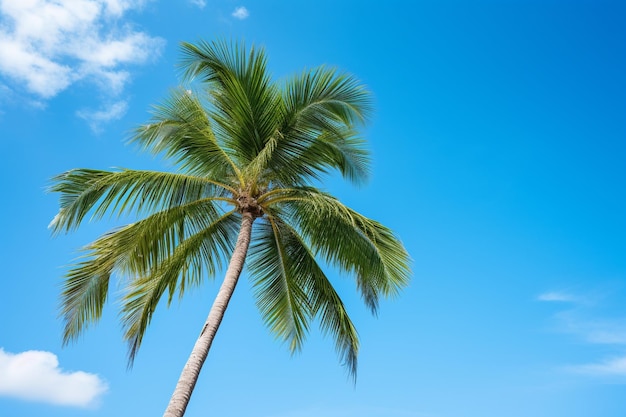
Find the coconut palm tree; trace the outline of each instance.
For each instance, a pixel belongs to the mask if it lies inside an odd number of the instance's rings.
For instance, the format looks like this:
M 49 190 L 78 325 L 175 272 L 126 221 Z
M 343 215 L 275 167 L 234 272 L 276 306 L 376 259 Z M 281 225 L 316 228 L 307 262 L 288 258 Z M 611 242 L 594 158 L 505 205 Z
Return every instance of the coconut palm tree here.
M 221 41 L 182 45 L 185 80 L 196 79 L 196 90 L 177 89 L 160 105 L 155 107 L 150 122 L 137 128 L 131 140 L 150 153 L 162 155 L 176 163 L 176 173 L 123 169 L 113 170 L 73 169 L 54 178 L 51 190 L 60 193 L 60 210 L 50 225 L 55 233 L 73 231 L 86 217 L 99 218 L 106 214 L 136 216 L 139 220 L 105 234 L 84 248 L 83 254 L 68 270 L 62 289 L 61 314 L 64 321 L 64 342 L 72 341 L 91 323 L 100 319 L 112 276 L 126 277 L 126 287 L 121 299 L 121 317 L 131 365 L 159 301 L 167 294 L 168 303 L 226 267 L 225 277 L 164 415 L 169 417 L 183 415 L 202 366 L 243 269 L 245 262 L 261 315 L 271 331 L 294 351 L 299 351 L 312 322 L 318 321 L 323 331 L 333 336 L 337 350 L 352 376 L 356 371 L 359 342 L 356 330 L 341 299 L 328 278 L 324 266 L 333 266 L 353 277 L 367 307 L 375 314 L 381 297 L 393 296 L 409 282 L 408 253 L 389 229 L 343 205 L 339 200 L 315 187 L 326 173 L 336 170 L 355 184 L 366 179 L 370 157 L 357 131 L 370 111 L 370 93 L 351 76 L 326 67 L 309 70 L 278 84 L 268 74 L 264 50 Z

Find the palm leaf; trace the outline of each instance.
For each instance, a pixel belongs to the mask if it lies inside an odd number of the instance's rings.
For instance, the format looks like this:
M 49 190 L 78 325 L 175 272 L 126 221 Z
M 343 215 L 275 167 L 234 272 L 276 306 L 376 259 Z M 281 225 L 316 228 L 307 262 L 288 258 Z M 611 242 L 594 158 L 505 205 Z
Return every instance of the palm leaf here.
M 67 273 L 62 287 L 60 315 L 63 319 L 63 344 L 67 344 L 78 337 L 81 332 L 90 324 L 98 321 L 101 317 L 103 308 L 108 296 L 109 283 L 115 260 L 105 257 L 99 262 L 94 262 L 94 256 L 86 255 L 76 266 Z M 95 249 L 93 245 L 89 249 Z
M 130 282 L 122 301 L 123 306 L 121 316 L 123 327 L 125 331 L 124 336 L 129 346 L 129 366 L 131 365 L 141 344 L 146 329 L 159 302 L 166 290 L 170 292 L 168 303 L 172 300 L 174 292 L 179 291 L 181 297 L 186 288 L 191 285 L 195 286 L 200 283 L 202 276 L 213 276 L 220 263 L 232 252 L 237 233 L 237 227 L 240 222 L 240 216 L 234 212 L 229 212 L 222 216 L 205 229 L 179 243 L 169 258 L 165 259 L 148 274 Z
M 333 197 L 312 188 L 300 187 L 274 194 L 265 204 L 269 206 L 276 205 L 289 212 L 292 221 L 301 230 L 303 235 L 310 243 L 315 253 L 321 256 L 329 263 L 348 273 L 355 275 L 358 288 L 366 304 L 374 314 L 377 310 L 380 296 L 393 296 L 408 284 L 410 272 L 408 255 L 401 243 L 390 230 L 379 223 L 364 216 L 345 206 Z
M 311 70 L 307 70 L 287 81 L 284 90 L 286 121 L 290 121 L 291 126 L 302 129 L 304 127 L 322 131 L 333 129 L 337 122 L 348 126 L 363 123 L 367 119 L 372 111 L 371 96 L 365 87 L 356 79 L 348 74 L 340 73 L 335 69 L 322 66 Z
M 64 173 L 54 178 L 50 191 L 60 193 L 60 210 L 49 226 L 55 233 L 72 230 L 78 227 L 89 212 L 93 210 L 92 219 L 99 219 L 107 213 L 114 214 L 153 212 L 163 208 L 173 207 L 203 198 L 211 197 L 216 198 L 226 195 L 227 190 L 207 179 L 180 174 L 149 171 L 122 170 L 118 171 L 108 171 L 85 169 L 75 169 Z
M 292 242 L 293 236 L 285 227 L 279 219 L 270 217 L 259 224 L 253 237 L 250 249 L 250 260 L 249 267 L 254 285 L 258 308 L 271 331 L 279 338 L 289 343 L 289 347 L 292 352 L 300 350 L 306 334 L 312 313 L 305 291 L 306 287 L 306 280 L 310 271 L 304 269 L 308 266 L 300 262 L 301 254 L 293 251 L 294 247 Z
M 239 160 L 242 165 L 246 165 L 260 153 L 277 128 L 277 110 L 281 104 L 276 86 L 272 82 L 267 70 L 267 63 L 264 50 L 252 47 L 247 54 L 244 47 L 237 44 L 229 44 L 225 42 L 201 42 L 196 45 L 182 43 L 183 57 L 182 65 L 187 79 L 197 77 L 210 86 L 211 102 L 214 109 L 210 116 L 216 121 L 215 132 L 232 152 L 233 156 Z
M 349 317 L 344 304 L 321 268 L 304 240 L 293 227 L 276 217 L 274 212 L 269 218 L 266 234 L 268 243 L 273 237 L 277 242 L 275 246 L 280 247 L 284 255 L 280 261 L 284 266 L 277 269 L 284 274 L 281 280 L 276 273 L 273 279 L 268 279 L 272 274 L 252 274 L 255 284 L 258 284 L 257 299 L 265 319 L 278 336 L 290 342 L 290 347 L 293 351 L 299 348 L 304 339 L 308 324 L 313 318 L 318 317 L 323 331 L 331 334 L 335 341 L 335 347 L 342 361 L 352 376 L 356 378 L 359 343 L 357 331 Z M 272 255 L 271 251 L 257 253 L 251 259 L 259 258 L 260 263 L 271 264 L 267 257 Z M 293 317 L 293 309 L 303 310 L 297 318 L 301 318 L 305 322 L 299 325 Z M 286 308 L 299 299 L 301 304 Z M 283 326 L 272 326 L 276 320 Z M 257 267 L 254 261 L 250 269 Z M 263 288 L 263 284 L 270 288 Z M 269 287 L 268 283 L 275 284 Z
M 163 104 L 154 107 L 153 116 L 149 123 L 136 129 L 135 134 L 131 141 L 141 144 L 143 150 L 148 150 L 154 154 L 164 153 L 166 157 L 171 158 L 184 170 L 192 174 L 208 177 L 220 182 L 230 178 L 236 179 L 240 177 L 240 172 L 234 162 L 218 142 L 214 134 L 208 114 L 198 96 L 189 90 L 178 89 L 171 92 L 170 96 Z M 223 184 L 224 189 L 229 187 Z
M 197 201 L 156 213 L 142 220 L 105 234 L 84 249 L 84 254 L 76 264 L 67 273 L 61 300 L 61 314 L 65 322 L 64 338 L 66 342 L 77 337 L 85 328 L 88 323 L 99 320 L 107 294 L 110 277 L 113 272 L 132 277 L 149 274 L 173 254 L 177 246 L 190 236 L 210 227 L 220 217 L 218 209 L 211 200 L 206 199 Z M 213 265 L 209 264 L 207 270 L 212 275 L 215 271 Z M 196 273 L 192 275 L 197 283 L 200 276 Z
M 333 170 L 338 170 L 343 177 L 356 184 L 364 183 L 369 176 L 370 155 L 365 147 L 365 143 L 352 129 L 344 128 L 329 132 L 324 132 L 309 141 L 296 137 L 290 137 L 283 140 L 281 152 L 275 152 L 272 164 L 273 169 L 267 176 L 277 184 L 284 187 L 290 187 L 294 185 L 305 185 L 314 180 L 322 180 L 322 174 L 326 174 Z M 285 145 L 288 141 L 291 145 Z
M 319 179 L 319 175 L 331 169 L 337 169 L 349 180 L 358 183 L 367 177 L 369 157 L 362 140 L 356 139 L 353 128 L 357 124 L 363 122 L 370 111 L 369 93 L 354 78 L 323 66 L 314 70 L 306 72 L 286 83 L 282 98 L 280 127 L 271 136 L 250 166 L 254 178 L 266 173 L 266 179 L 277 181 L 282 184 L 303 185 L 310 179 Z

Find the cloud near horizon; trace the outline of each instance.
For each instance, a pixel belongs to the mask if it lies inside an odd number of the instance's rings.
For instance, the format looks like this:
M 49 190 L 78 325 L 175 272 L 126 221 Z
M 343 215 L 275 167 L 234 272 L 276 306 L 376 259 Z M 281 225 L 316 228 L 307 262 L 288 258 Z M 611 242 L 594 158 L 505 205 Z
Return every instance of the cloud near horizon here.
M 621 357 L 617 357 L 597 363 L 588 364 L 572 366 L 568 367 L 569 370 L 578 373 L 599 376 L 611 376 L 626 377 L 626 355 Z
M 0 396 L 11 397 L 29 401 L 34 401 L 57 405 L 80 407 L 90 407 L 96 405 L 101 397 L 108 389 L 107 384 L 97 375 L 80 371 L 70 372 L 63 371 L 60 367 L 57 356 L 50 352 L 33 350 L 15 354 L 6 352 L 0 347 Z
M 553 314 L 554 331 L 571 335 L 591 345 L 600 345 L 613 346 L 617 354 L 626 346 L 626 319 L 615 315 L 609 316 L 599 313 L 600 309 L 609 301 L 602 298 L 578 295 L 559 291 L 541 293 L 537 298 L 538 301 L 571 303 L 568 307 Z M 591 376 L 604 377 L 626 376 L 626 356 L 615 356 L 589 363 L 565 366 L 564 369 L 568 371 Z

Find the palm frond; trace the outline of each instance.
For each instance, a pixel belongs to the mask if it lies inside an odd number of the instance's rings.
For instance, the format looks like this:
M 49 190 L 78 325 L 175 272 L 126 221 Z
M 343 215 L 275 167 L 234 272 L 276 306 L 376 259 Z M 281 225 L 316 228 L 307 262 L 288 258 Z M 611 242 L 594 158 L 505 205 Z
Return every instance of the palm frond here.
M 321 131 L 332 130 L 337 123 L 349 126 L 365 122 L 372 111 L 371 95 L 359 81 L 349 74 L 341 73 L 332 68 L 323 66 L 307 70 L 287 81 L 285 88 L 285 120 L 291 121 L 290 125 L 297 129 L 307 128 Z
M 290 80 L 285 84 L 282 96 L 281 123 L 263 150 L 251 164 L 258 173 L 266 171 L 269 178 L 290 185 L 302 185 L 333 169 L 337 169 L 349 180 L 358 184 L 368 177 L 369 155 L 362 140 L 358 139 L 354 129 L 356 125 L 364 122 L 371 110 L 370 96 L 366 89 L 354 78 L 325 67 L 319 67 Z
M 328 263 L 336 266 L 341 270 L 355 275 L 358 288 L 366 304 L 374 314 L 377 310 L 380 296 L 390 297 L 395 295 L 408 284 L 410 273 L 408 254 L 393 232 L 381 224 L 362 215 L 347 207 L 331 196 L 310 187 L 288 189 L 274 195 L 264 202 L 269 207 L 276 205 L 290 213 L 290 219 L 301 231 L 303 235 L 310 243 L 315 253 L 323 257 Z
M 291 270 L 305 295 L 308 319 L 318 318 L 323 332 L 331 335 L 335 341 L 335 348 L 341 361 L 347 368 L 350 375 L 356 380 L 357 360 L 359 349 L 359 338 L 355 327 L 350 318 L 343 302 L 320 267 L 311 250 L 295 228 L 272 215 L 274 228 L 280 230 L 281 244 L 284 248 L 285 253 L 289 255 Z
M 114 267 L 114 260 L 104 256 L 101 262 L 95 262 L 92 254 L 83 256 L 76 266 L 67 273 L 62 287 L 60 316 L 63 320 L 63 345 L 76 339 L 89 324 L 96 322 L 101 318 L 103 308 L 108 296 L 109 281 Z M 89 250 L 98 250 L 92 244 Z
M 99 219 L 107 213 L 116 214 L 152 212 L 208 197 L 217 198 L 226 195 L 227 190 L 207 179 L 172 173 L 128 170 L 108 171 L 85 169 L 73 169 L 54 178 L 50 191 L 60 193 L 60 210 L 49 226 L 55 233 L 73 230 L 79 226 L 89 212 L 93 210 L 92 219 Z
M 149 274 L 173 255 L 177 246 L 191 236 L 211 227 L 220 217 L 219 211 L 212 200 L 204 199 L 156 213 L 142 220 L 105 234 L 85 248 L 79 261 L 67 272 L 61 299 L 61 314 L 65 322 L 64 339 L 65 343 L 75 338 L 83 331 L 89 322 L 95 322 L 100 318 L 103 305 L 107 297 L 108 283 L 113 272 L 131 277 Z M 214 268 L 211 263 L 207 268 L 209 274 L 214 274 Z M 199 276 L 198 271 L 192 275 L 197 282 Z
M 246 165 L 260 153 L 277 128 L 279 119 L 276 115 L 281 104 L 276 86 L 272 82 L 267 70 L 267 62 L 264 50 L 252 47 L 247 54 L 244 46 L 217 41 L 212 43 L 200 42 L 196 45 L 186 43 L 182 43 L 183 57 L 182 65 L 185 69 L 185 75 L 187 79 L 199 76 L 209 87 L 209 91 L 214 109 L 210 114 L 216 123 L 215 132 L 232 152 L 242 165 Z
M 199 98 L 189 90 L 180 88 L 171 92 L 170 96 L 160 105 L 154 107 L 152 119 L 148 123 L 137 128 L 131 142 L 139 143 L 143 149 L 155 154 L 164 153 L 165 157 L 172 158 L 184 170 L 192 174 L 211 178 L 215 181 L 222 181 L 229 178 L 240 179 L 241 175 L 239 169 L 217 140 L 214 134 L 208 114 Z M 228 188 L 227 184 L 222 187 Z
M 220 264 L 233 250 L 237 234 L 237 227 L 240 222 L 240 216 L 235 212 L 228 212 L 213 222 L 210 226 L 186 239 L 178 244 L 170 257 L 164 260 L 147 274 L 129 282 L 122 304 L 121 320 L 125 331 L 124 337 L 129 347 L 129 366 L 131 366 L 143 339 L 146 329 L 161 298 L 165 292 L 169 292 L 168 305 L 172 300 L 174 294 L 177 290 L 181 297 L 189 286 L 195 286 L 199 284 L 203 276 L 212 277 Z
M 310 292 L 313 296 L 311 300 L 314 314 L 319 317 L 321 329 L 324 333 L 329 333 L 334 337 L 335 343 L 335 349 L 339 355 L 340 360 L 347 369 L 350 375 L 356 380 L 358 360 L 358 355 L 360 343 L 357 331 L 353 323 L 350 318 L 343 302 L 335 290 L 332 284 L 325 275 L 320 273 L 313 276 Z
M 310 272 L 306 268 L 310 266 L 300 262 L 301 253 L 295 252 L 293 242 L 293 236 L 277 217 L 262 220 L 258 225 L 251 242 L 249 267 L 254 285 L 257 304 L 264 320 L 272 332 L 279 338 L 287 342 L 292 352 L 300 350 L 308 329 L 308 324 L 312 315 L 311 307 L 308 301 L 304 283 Z
M 121 273 L 132 276 L 146 274 L 172 255 L 177 245 L 189 237 L 207 228 L 221 216 L 222 210 L 210 199 L 202 199 L 161 211 L 104 235 L 96 241 L 97 247 L 108 247 L 107 257 L 116 259 L 116 269 Z
M 333 131 L 327 131 L 305 141 L 300 137 L 287 137 L 280 143 L 281 150 L 275 152 L 273 159 L 270 163 L 272 170 L 265 175 L 278 185 L 288 187 L 308 184 L 313 180 L 322 180 L 322 175 L 336 169 L 347 179 L 357 185 L 366 181 L 369 176 L 370 166 L 370 156 L 364 142 L 353 129 L 345 128 L 339 128 Z

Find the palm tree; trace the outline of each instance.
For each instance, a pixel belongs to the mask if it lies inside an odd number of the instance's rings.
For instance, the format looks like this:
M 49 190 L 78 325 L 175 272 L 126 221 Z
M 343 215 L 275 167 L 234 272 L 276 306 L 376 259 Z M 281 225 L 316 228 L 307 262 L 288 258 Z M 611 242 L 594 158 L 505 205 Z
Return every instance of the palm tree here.
M 177 165 L 177 172 L 75 169 L 55 177 L 50 190 L 60 193 L 60 210 L 50 225 L 55 233 L 72 231 L 91 213 L 91 218 L 100 218 L 105 214 L 138 216 L 139 220 L 105 234 L 84 248 L 82 256 L 69 268 L 62 290 L 61 314 L 64 321 L 64 343 L 72 341 L 91 323 L 100 319 L 112 274 L 128 279 L 121 301 L 121 318 L 131 366 L 159 300 L 167 293 L 168 302 L 216 274 L 228 261 L 223 283 L 178 382 L 164 416 L 182 416 L 245 263 L 255 292 L 258 308 L 269 329 L 293 351 L 299 351 L 312 321 L 318 320 L 323 331 L 333 336 L 337 351 L 353 376 L 356 372 L 359 341 L 355 327 L 322 266 L 330 265 L 353 276 L 367 308 L 376 313 L 380 297 L 393 296 L 409 282 L 408 253 L 389 229 L 343 205 L 339 200 L 313 186 L 327 173 L 336 169 L 347 179 L 358 184 L 368 175 L 369 155 L 356 129 L 365 121 L 370 108 L 370 93 L 351 76 L 326 67 L 308 70 L 281 83 L 274 82 L 267 71 L 264 50 L 225 42 L 182 44 L 185 80 L 201 79 L 197 91 L 177 89 L 160 105 L 155 107 L 150 122 L 137 128 L 132 140 L 147 151 L 167 157 Z

